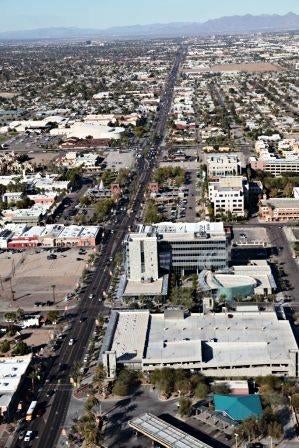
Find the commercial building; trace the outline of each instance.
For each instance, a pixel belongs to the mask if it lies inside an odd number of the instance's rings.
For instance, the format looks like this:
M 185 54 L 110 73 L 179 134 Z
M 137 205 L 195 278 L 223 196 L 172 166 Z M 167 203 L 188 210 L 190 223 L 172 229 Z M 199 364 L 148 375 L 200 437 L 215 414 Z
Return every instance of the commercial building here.
M 259 204 L 259 217 L 261 221 L 270 222 L 280 222 L 299 221 L 299 199 L 293 198 L 270 198 L 261 200 Z
M 248 185 L 245 179 L 241 176 L 232 176 L 228 177 L 221 178 L 216 182 L 209 182 L 208 191 L 209 189 L 209 200 L 213 203 L 215 216 L 222 213 L 227 213 L 229 212 L 236 216 L 243 217 L 245 210 L 245 202 L 244 198 L 247 191 L 248 193 Z
M 67 138 L 77 138 L 84 139 L 92 137 L 94 139 L 99 139 L 116 140 L 121 138 L 122 134 L 125 130 L 123 127 L 112 127 L 99 124 L 95 121 L 93 122 L 76 122 L 66 127 L 62 126 L 55 128 L 50 131 L 50 134 L 54 136 L 63 136 Z
M 200 273 L 198 279 L 200 291 L 208 292 L 218 298 L 222 296 L 229 300 L 244 298 L 255 295 L 261 295 L 266 296 L 275 292 L 277 288 L 271 269 L 266 260 L 253 260 L 247 265 L 233 266 L 228 272 L 219 272 L 215 273 L 205 270 Z
M 161 223 L 147 226 L 143 225 L 139 226 L 138 232 L 128 234 L 125 239 L 124 243 L 125 247 L 127 277 L 131 280 L 136 281 L 148 281 L 157 280 L 163 272 L 175 271 L 177 273 L 181 273 L 198 272 L 203 269 L 222 269 L 228 266 L 228 253 L 227 242 L 223 222 L 213 223 L 203 221 L 198 223 Z
M 28 225 L 36 225 L 40 223 L 46 216 L 48 212 L 49 207 L 46 205 L 35 205 L 30 208 L 26 209 L 10 209 L 2 211 L 3 217 L 3 222 L 22 223 Z
M 209 156 L 207 159 L 207 169 L 209 178 L 214 177 L 218 178 L 219 177 L 232 176 L 241 175 L 241 164 L 237 156 L 233 155 L 217 154 L 218 155 Z
M 8 419 L 12 418 L 13 413 L 13 409 L 17 402 L 18 398 L 17 393 L 21 385 L 23 379 L 27 371 L 32 358 L 32 354 L 28 354 L 30 355 L 11 357 L 4 357 L 0 358 L 0 415 L 4 416 Z
M 43 226 L 24 226 L 21 232 L 17 226 L 16 231 L 8 226 L 4 227 L 0 234 L 0 244 L 3 248 L 18 249 L 20 248 L 41 247 L 93 247 L 97 244 L 100 231 L 100 226 L 79 226 L 73 225 L 69 226 L 65 226 L 61 224 L 50 224 Z
M 217 377 L 244 377 L 272 375 L 298 377 L 298 347 L 290 325 L 287 320 L 279 320 L 275 312 L 263 312 L 247 310 L 230 313 L 186 314 L 182 311 L 176 310 L 167 310 L 162 314 L 152 314 L 147 310 L 118 311 L 114 310 L 111 314 L 101 352 L 103 364 L 107 371 L 108 377 L 115 378 L 117 366 L 125 366 L 145 371 L 149 371 L 164 367 L 192 369 L 208 376 Z
M 215 394 L 213 398 L 215 408 L 215 412 L 220 413 L 232 420 L 237 422 L 241 422 L 250 418 L 254 418 L 257 419 L 261 417 L 263 413 L 262 407 L 261 400 L 260 396 L 256 394 L 252 395 L 241 396 L 227 395 Z
M 255 170 L 260 170 L 268 172 L 276 176 L 280 175 L 284 173 L 293 172 L 299 172 L 299 158 L 297 157 L 293 159 L 289 159 L 277 158 L 274 157 L 270 159 L 257 159 L 251 156 L 250 161 L 251 168 Z

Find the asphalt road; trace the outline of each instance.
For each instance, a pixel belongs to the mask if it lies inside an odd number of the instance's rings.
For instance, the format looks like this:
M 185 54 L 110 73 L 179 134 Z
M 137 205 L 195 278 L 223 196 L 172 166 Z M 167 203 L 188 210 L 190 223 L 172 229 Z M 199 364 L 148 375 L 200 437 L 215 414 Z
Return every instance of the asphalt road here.
M 119 222 L 114 229 L 114 233 L 110 233 L 101 254 L 96 263 L 96 268 L 91 282 L 88 286 L 77 308 L 77 315 L 71 320 L 71 330 L 63 342 L 59 353 L 48 374 L 48 381 L 38 396 L 38 404 L 46 402 L 48 407 L 47 418 L 39 417 L 32 421 L 26 429 L 33 430 L 36 436 L 29 446 L 36 448 L 54 448 L 66 416 L 72 393 L 72 387 L 69 380 L 72 367 L 75 363 L 81 361 L 87 348 L 88 342 L 94 328 L 96 318 L 99 313 L 106 313 L 103 303 L 98 300 L 108 288 L 110 281 L 110 273 L 111 265 L 110 260 L 120 248 L 128 227 L 134 224 L 136 214 L 140 211 L 141 204 L 143 200 L 146 187 L 150 179 L 165 131 L 168 113 L 170 109 L 174 86 L 179 68 L 185 53 L 185 47 L 180 47 L 166 85 L 164 94 L 161 99 L 161 105 L 154 131 L 159 138 L 152 151 L 152 155 L 146 164 L 143 159 L 138 165 L 139 182 L 137 191 L 132 202 L 132 212 L 129 216 L 125 211 L 120 216 Z M 15 448 L 24 446 L 23 442 L 19 442 L 16 437 L 11 447 Z M 46 393 L 50 390 L 55 390 L 54 394 L 49 401 Z M 70 338 L 74 338 L 75 342 L 72 346 L 68 345 Z M 88 299 L 91 293 L 95 295 L 93 299 Z M 65 365 L 65 369 L 61 372 L 61 365 Z M 81 317 L 85 318 L 84 322 L 80 323 Z

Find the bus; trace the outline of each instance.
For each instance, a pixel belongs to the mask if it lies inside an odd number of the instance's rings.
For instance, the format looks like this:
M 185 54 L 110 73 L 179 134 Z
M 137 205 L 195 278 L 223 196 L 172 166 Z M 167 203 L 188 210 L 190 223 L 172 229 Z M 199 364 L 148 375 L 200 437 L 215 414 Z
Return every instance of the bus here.
M 34 413 L 37 405 L 37 401 L 32 401 L 27 411 L 26 416 L 26 421 L 31 421 L 33 418 Z

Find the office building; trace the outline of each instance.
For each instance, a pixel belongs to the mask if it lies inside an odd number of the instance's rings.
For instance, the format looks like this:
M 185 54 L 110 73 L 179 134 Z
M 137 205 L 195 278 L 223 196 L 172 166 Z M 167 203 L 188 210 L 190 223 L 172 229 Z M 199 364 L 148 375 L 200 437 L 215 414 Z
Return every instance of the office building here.
M 226 237 L 223 224 L 222 222 L 213 223 L 207 222 L 200 222 L 198 223 L 161 223 L 147 226 L 140 225 L 137 232 L 128 234 L 124 242 L 125 248 L 126 270 L 128 279 L 132 280 L 136 282 L 157 280 L 165 272 L 173 271 L 179 274 L 198 272 L 203 269 L 222 269 L 228 266 L 228 250 Z
M 259 217 L 261 221 L 270 222 L 280 222 L 299 221 L 299 199 L 291 198 L 270 198 L 261 200 L 259 204 Z
M 209 194 L 209 201 L 213 204 L 214 208 L 214 216 L 218 215 L 222 213 L 230 213 L 237 216 L 242 217 L 244 216 L 245 208 L 245 203 L 244 199 L 245 195 L 248 191 L 248 185 L 245 179 L 241 176 L 231 176 L 229 177 L 221 178 L 216 182 L 209 182 L 208 190 Z
M 209 178 L 214 177 L 218 178 L 228 176 L 235 176 L 241 174 L 241 163 L 236 155 L 216 154 L 218 155 L 209 156 L 207 159 L 207 169 Z

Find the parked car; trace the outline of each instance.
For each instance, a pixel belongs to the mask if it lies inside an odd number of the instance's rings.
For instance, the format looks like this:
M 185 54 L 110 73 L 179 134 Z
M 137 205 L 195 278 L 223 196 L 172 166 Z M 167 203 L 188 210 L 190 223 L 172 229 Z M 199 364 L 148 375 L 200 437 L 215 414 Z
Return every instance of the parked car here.
M 30 442 L 33 436 L 33 431 L 29 430 L 30 431 L 27 431 L 24 438 L 24 442 L 28 442 L 26 443 Z

